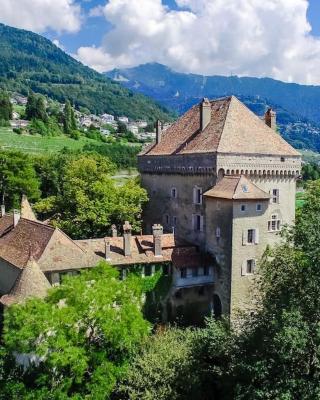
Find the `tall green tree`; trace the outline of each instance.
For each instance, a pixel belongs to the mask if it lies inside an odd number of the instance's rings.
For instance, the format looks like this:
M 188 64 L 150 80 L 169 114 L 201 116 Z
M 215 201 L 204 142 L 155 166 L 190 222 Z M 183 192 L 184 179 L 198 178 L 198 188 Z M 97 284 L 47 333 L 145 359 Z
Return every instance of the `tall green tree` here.
M 44 122 L 48 122 L 48 116 L 46 110 L 46 105 L 43 96 L 34 94 L 33 92 L 30 92 L 28 96 L 26 107 L 26 119 L 30 120 L 34 119 L 38 119 Z
M 76 130 L 77 126 L 75 116 L 74 111 L 69 100 L 67 100 L 65 104 L 64 110 L 63 113 L 63 122 L 64 130 L 65 134 L 70 135 L 71 135 L 74 130 Z
M 39 191 L 40 182 L 36 175 L 32 159 L 26 154 L 18 152 L 0 152 L 0 190 L 2 203 L 7 205 L 10 208 L 19 206 L 22 194 L 26 194 L 31 200 L 38 200 L 40 196 L 40 189 Z
M 5 91 L 0 91 L 0 121 L 10 121 L 8 120 L 12 119 L 12 114 L 13 110 L 8 93 L 4 92 Z
M 150 325 L 143 317 L 141 310 L 142 306 L 142 294 L 146 286 L 153 287 L 144 283 L 147 278 L 140 278 L 134 275 L 129 275 L 126 280 L 120 280 L 118 271 L 103 262 L 96 267 L 82 273 L 76 277 L 66 278 L 62 285 L 51 290 L 47 298 L 43 300 L 36 299 L 28 301 L 24 304 L 12 306 L 5 312 L 3 343 L 3 375 L 1 381 L 0 399 L 10 398 L 39 399 L 109 399 L 116 382 L 125 372 L 129 361 L 136 353 L 150 331 Z M 24 355 L 24 366 L 14 361 L 15 354 Z

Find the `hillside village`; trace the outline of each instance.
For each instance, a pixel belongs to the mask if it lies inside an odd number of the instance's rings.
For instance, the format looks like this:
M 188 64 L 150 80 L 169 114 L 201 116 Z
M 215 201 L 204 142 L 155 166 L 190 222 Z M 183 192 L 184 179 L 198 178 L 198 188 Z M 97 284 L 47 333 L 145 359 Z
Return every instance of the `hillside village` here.
M 106 137 L 112 136 L 115 133 L 119 132 L 119 123 L 123 124 L 128 132 L 131 132 L 137 140 L 137 141 L 146 142 L 152 141 L 155 137 L 155 132 L 151 130 L 152 128 L 147 121 L 142 120 L 134 121 L 125 116 L 116 117 L 113 115 L 104 113 L 100 115 L 91 114 L 88 112 L 85 113 L 75 110 L 75 115 L 78 127 L 83 129 L 85 131 L 90 128 L 95 128 L 100 131 L 100 133 Z M 12 119 L 10 122 L 11 127 L 15 129 L 24 129 L 28 127 L 29 121 L 21 118 L 21 116 L 18 111 L 13 111 L 12 115 Z M 21 106 L 22 110 L 27 104 L 28 98 L 19 94 L 13 94 L 10 100 L 13 105 Z M 62 112 L 66 104 L 59 104 L 60 111 Z

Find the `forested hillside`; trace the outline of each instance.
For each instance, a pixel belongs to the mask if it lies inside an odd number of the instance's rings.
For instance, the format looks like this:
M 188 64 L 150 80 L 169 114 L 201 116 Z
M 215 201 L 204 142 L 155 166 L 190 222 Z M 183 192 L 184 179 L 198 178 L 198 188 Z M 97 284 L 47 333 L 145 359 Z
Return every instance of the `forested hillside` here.
M 97 114 L 105 112 L 118 116 L 125 115 L 133 119 L 140 119 L 154 120 L 158 118 L 168 120 L 169 114 L 165 108 L 158 105 L 152 100 L 140 94 L 136 94 L 80 63 L 55 46 L 52 42 L 37 34 L 23 30 L 17 29 L 0 24 L 0 88 L 18 92 L 26 95 L 31 89 L 35 92 L 44 94 L 63 103 L 68 98 L 77 108 L 84 107 Z

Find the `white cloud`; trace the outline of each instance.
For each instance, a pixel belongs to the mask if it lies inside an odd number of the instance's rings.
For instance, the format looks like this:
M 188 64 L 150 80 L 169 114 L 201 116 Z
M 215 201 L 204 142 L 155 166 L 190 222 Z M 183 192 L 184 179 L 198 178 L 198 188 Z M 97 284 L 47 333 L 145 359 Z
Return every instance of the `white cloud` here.
M 57 32 L 77 32 L 81 26 L 81 7 L 72 0 L 0 0 L 0 22 L 16 27 L 31 30 L 39 33 L 51 29 Z
M 258 76 L 269 76 L 288 81 L 311 83 L 320 83 L 320 40 L 311 35 L 311 29 L 306 16 L 308 0 L 176 0 L 177 5 L 184 8 L 175 12 L 162 4 L 161 0 L 111 0 L 98 12 L 103 14 L 108 22 L 112 24 L 113 29 L 107 33 L 100 47 L 81 47 L 76 56 L 84 63 L 102 71 L 118 67 L 131 66 L 154 61 L 168 65 L 179 71 L 206 74 L 231 74 Z
M 65 51 L 65 49 L 63 45 L 62 45 L 58 39 L 55 39 L 52 41 L 54 45 L 55 45 L 62 50 Z

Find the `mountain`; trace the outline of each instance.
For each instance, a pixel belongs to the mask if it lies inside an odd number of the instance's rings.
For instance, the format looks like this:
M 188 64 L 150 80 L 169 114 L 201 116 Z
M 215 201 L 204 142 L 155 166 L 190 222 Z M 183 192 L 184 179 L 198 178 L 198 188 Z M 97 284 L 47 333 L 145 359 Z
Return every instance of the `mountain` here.
M 161 64 L 151 63 L 128 69 L 116 69 L 106 73 L 107 76 L 119 82 L 125 87 L 137 92 L 149 96 L 177 113 L 181 114 L 204 97 L 208 97 L 212 99 L 234 94 L 258 115 L 262 116 L 268 107 L 273 107 L 277 112 L 277 120 L 282 136 L 297 148 L 305 148 L 320 151 L 320 86 L 309 86 L 283 82 L 268 78 L 257 78 L 230 76 L 232 77 L 218 76 L 207 76 L 179 73 Z
M 158 118 L 170 119 L 171 115 L 164 107 L 156 104 L 154 100 L 147 98 L 143 95 L 134 93 L 99 73 L 85 66 L 68 55 L 44 37 L 34 33 L 0 24 L 0 88 L 18 92 L 25 95 L 31 90 L 48 96 L 61 102 L 69 99 L 77 108 L 84 107 L 95 113 L 109 113 L 117 116 L 125 115 L 133 119 L 141 119 L 154 120 Z

